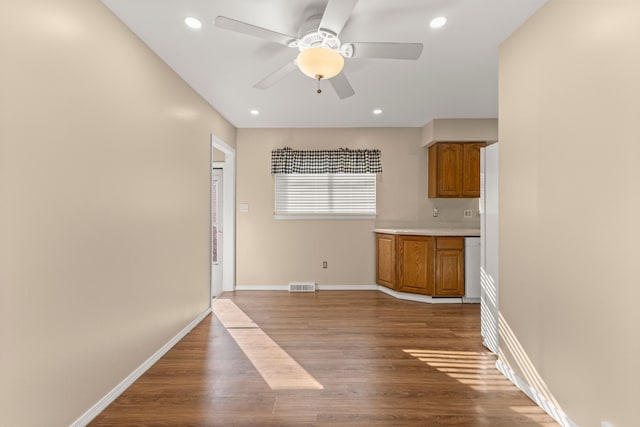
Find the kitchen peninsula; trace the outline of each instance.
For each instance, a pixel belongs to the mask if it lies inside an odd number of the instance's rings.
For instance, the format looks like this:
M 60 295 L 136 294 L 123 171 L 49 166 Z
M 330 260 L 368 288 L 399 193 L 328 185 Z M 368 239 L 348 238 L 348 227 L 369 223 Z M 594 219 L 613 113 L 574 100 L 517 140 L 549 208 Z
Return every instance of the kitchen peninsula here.
M 374 228 L 376 236 L 376 283 L 397 292 L 425 295 L 434 298 L 462 298 L 465 294 L 465 237 L 477 237 L 481 234 L 479 228 L 435 227 L 431 228 Z

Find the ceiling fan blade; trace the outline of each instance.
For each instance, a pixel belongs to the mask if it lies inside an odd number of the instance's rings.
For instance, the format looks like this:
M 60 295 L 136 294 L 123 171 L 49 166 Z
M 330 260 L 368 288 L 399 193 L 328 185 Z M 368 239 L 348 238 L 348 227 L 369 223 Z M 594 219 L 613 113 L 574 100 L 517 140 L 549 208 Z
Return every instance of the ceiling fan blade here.
M 222 16 L 217 16 L 214 22 L 216 27 L 217 27 L 233 31 L 264 39 L 288 46 L 290 42 L 297 40 L 295 37 L 270 30 L 226 17 Z
M 324 12 L 319 26 L 319 30 L 327 30 L 335 35 L 339 35 L 350 16 L 358 0 L 329 0 Z
M 353 58 L 374 58 L 397 59 L 415 60 L 419 58 L 423 49 L 423 43 L 392 43 L 360 42 L 358 43 L 351 43 L 353 46 Z
M 329 80 L 331 84 L 338 96 L 341 100 L 349 97 L 355 94 L 355 92 L 343 71 L 337 75 Z
M 297 66 L 294 61 L 290 61 L 283 66 L 272 73 L 254 85 L 254 88 L 261 89 L 266 89 L 272 86 L 297 68 Z

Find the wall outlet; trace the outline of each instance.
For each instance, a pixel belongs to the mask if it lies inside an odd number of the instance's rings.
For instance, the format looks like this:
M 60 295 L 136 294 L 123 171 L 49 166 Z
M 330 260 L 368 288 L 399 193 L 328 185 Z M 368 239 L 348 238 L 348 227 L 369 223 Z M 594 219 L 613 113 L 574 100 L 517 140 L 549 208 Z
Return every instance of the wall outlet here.
M 327 269 L 328 268 L 328 264 L 327 261 L 323 261 L 322 266 L 323 269 Z
M 437 207 L 434 207 L 432 211 L 432 216 L 434 217 L 438 217 L 439 212 L 438 211 Z
M 464 218 L 472 218 L 473 216 L 473 210 L 469 210 L 464 210 L 463 213 Z

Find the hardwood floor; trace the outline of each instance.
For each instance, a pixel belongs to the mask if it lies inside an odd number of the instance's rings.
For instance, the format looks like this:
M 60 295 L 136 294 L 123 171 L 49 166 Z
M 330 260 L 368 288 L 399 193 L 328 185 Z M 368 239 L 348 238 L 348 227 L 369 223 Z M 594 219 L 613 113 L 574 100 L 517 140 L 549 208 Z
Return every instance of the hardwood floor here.
M 481 345 L 479 304 L 426 304 L 399 300 L 376 291 L 321 291 L 314 293 L 262 292 L 248 291 L 223 294 L 221 298 L 230 300 L 253 321 L 225 328 L 216 316 L 210 315 L 94 420 L 92 426 L 126 425 L 131 426 L 412 426 L 553 426 L 558 425 L 495 369 L 495 358 Z M 321 385 L 322 389 L 272 389 L 232 336 L 250 329 L 264 335 L 288 354 Z M 272 366 L 267 345 L 257 344 L 247 349 L 252 358 L 263 357 L 260 369 Z

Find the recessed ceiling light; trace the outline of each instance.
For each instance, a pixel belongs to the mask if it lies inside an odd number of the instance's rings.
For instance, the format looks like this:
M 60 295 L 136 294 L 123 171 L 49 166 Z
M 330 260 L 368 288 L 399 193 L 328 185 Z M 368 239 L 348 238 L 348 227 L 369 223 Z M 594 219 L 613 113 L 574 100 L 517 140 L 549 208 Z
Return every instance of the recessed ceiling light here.
M 430 25 L 431 28 L 439 28 L 443 27 L 446 23 L 447 22 L 447 18 L 442 16 L 438 17 L 437 17 L 431 20 Z
M 185 24 L 189 27 L 195 29 L 199 29 L 203 26 L 202 25 L 201 21 L 196 18 L 192 17 L 186 17 L 184 20 Z
M 376 108 L 378 109 L 374 109 L 373 112 L 374 115 L 378 115 L 382 114 L 383 110 L 382 112 L 382 109 Z
M 260 114 L 259 110 L 255 109 L 251 109 L 253 110 L 250 110 L 250 114 L 256 116 L 258 116 Z

